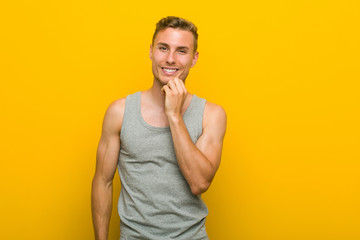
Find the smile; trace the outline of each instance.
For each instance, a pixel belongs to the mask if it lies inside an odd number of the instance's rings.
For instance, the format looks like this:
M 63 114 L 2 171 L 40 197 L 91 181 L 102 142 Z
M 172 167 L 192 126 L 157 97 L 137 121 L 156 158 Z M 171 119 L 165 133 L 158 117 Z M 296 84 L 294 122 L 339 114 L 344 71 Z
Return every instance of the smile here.
M 166 73 L 171 74 L 176 72 L 177 71 L 179 70 L 175 68 L 166 68 L 162 67 L 162 70 Z

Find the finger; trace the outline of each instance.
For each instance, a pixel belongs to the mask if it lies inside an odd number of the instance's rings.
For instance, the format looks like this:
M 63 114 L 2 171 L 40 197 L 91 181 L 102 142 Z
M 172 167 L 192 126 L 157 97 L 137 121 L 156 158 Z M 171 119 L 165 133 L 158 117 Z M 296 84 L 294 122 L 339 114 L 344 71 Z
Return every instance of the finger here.
M 176 87 L 178 91 L 178 92 L 183 93 L 183 89 L 181 85 L 181 80 L 178 78 L 174 78 L 174 82 Z
M 165 85 L 161 88 L 161 92 L 164 94 L 168 94 L 171 90 L 170 91 L 169 86 Z
M 181 81 L 183 81 L 181 77 L 179 76 L 175 77 L 175 79 L 177 79 Z
M 187 91 L 184 83 L 183 80 L 182 80 L 179 78 L 175 78 L 175 81 L 178 88 L 181 89 L 182 92 L 186 93 Z
M 173 91 L 177 93 L 178 91 L 175 81 L 171 80 L 167 83 L 167 86 L 171 89 L 169 90 Z
M 184 72 L 180 72 L 180 70 L 175 77 L 174 79 L 177 78 L 183 81 L 181 77 L 180 79 L 180 75 Z

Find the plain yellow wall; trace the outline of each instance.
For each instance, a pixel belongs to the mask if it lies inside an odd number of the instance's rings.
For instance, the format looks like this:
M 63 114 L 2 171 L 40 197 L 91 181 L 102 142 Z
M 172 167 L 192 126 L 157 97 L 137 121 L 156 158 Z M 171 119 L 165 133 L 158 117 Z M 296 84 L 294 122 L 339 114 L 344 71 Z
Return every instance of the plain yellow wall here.
M 108 105 L 114 100 L 151 86 L 152 81 L 151 64 L 148 53 L 155 24 L 160 18 L 171 15 L 181 16 L 195 22 L 199 29 L 199 60 L 186 82 L 189 91 L 223 106 L 228 114 L 228 127 L 221 166 L 209 191 L 202 195 L 210 210 L 207 222 L 207 230 L 211 240 L 237 239 L 246 240 L 360 240 L 360 104 L 360 2 L 355 0 L 253 1 L 147 1 L 32 1 L 1 1 L 0 6 L 0 91 L 1 101 L 0 190 L 0 239 L 93 239 L 90 202 L 91 182 L 94 173 L 96 149 L 100 136 L 103 116 Z M 110 230 L 110 239 L 117 239 L 119 219 L 114 207 Z M 120 191 L 119 177 L 116 173 L 114 184 L 114 206 Z

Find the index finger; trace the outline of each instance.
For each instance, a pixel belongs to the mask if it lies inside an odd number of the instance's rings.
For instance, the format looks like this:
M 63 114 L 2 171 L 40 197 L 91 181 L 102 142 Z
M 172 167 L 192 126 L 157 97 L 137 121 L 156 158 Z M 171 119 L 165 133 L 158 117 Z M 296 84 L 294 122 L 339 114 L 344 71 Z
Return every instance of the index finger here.
M 181 78 L 180 77 L 180 76 L 182 72 L 178 72 L 174 78 L 175 81 L 176 78 L 184 82 L 185 81 Z

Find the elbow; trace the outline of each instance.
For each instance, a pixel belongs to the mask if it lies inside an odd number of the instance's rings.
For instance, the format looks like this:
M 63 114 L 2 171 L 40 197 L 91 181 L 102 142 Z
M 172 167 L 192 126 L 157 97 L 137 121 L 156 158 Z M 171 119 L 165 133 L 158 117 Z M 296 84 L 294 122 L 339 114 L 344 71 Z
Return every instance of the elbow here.
M 99 188 L 99 187 L 101 188 L 112 189 L 112 183 L 113 183 L 112 179 L 107 179 L 101 176 L 97 175 L 95 175 L 92 181 L 92 186 L 93 190 L 95 188 Z
M 194 184 L 190 186 L 191 192 L 194 195 L 199 195 L 207 191 L 210 186 L 211 183 L 209 182 L 206 182 L 202 183 Z

